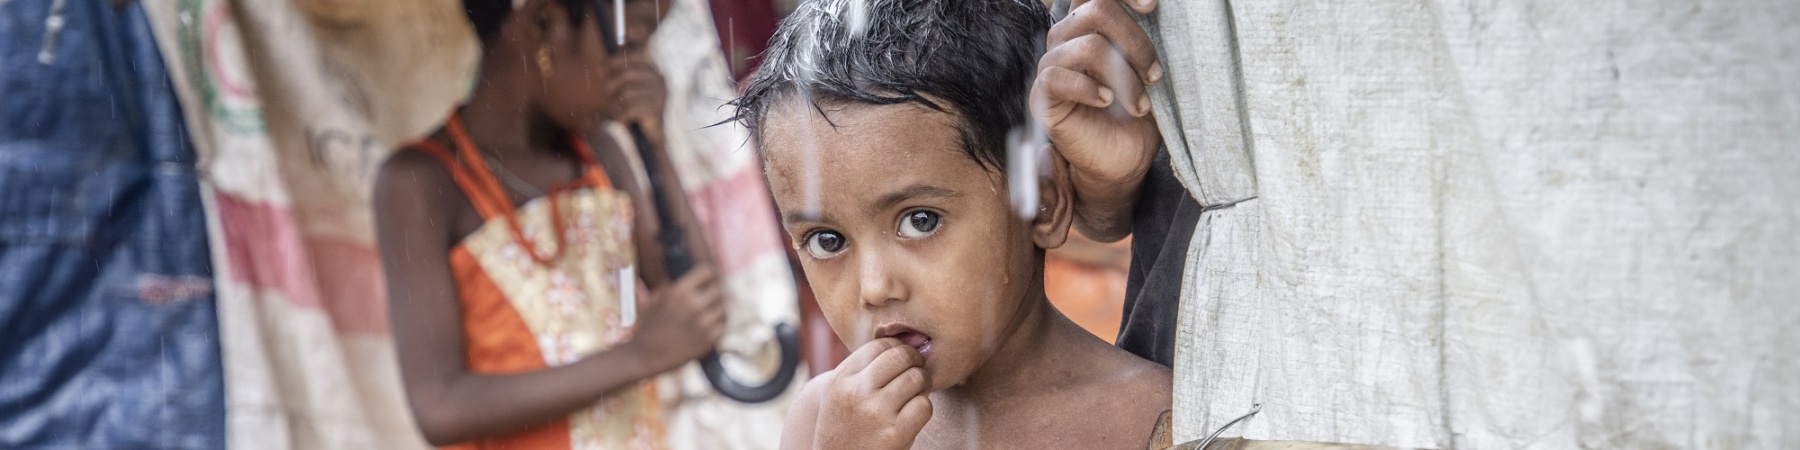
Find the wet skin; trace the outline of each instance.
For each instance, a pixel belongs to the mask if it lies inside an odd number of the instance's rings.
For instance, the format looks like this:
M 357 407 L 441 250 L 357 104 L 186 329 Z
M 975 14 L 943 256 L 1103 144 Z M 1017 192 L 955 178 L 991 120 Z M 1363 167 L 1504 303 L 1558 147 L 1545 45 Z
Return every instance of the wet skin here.
M 1021 220 L 1010 211 L 1004 173 L 983 167 L 962 151 L 953 116 L 917 105 L 822 104 L 830 119 L 791 99 L 773 109 L 764 124 L 763 150 L 769 182 L 786 229 L 832 329 L 854 352 L 842 365 L 808 383 L 795 403 L 784 432 L 784 448 L 835 448 L 845 443 L 858 448 L 998 448 L 1044 446 L 1052 448 L 1143 448 L 1158 415 L 1170 407 L 1169 370 L 1124 352 L 1082 330 L 1048 303 L 1043 291 L 1043 250 L 1063 244 L 1073 216 L 1067 170 L 1059 158 L 1041 188 L 1043 208 L 1034 220 Z

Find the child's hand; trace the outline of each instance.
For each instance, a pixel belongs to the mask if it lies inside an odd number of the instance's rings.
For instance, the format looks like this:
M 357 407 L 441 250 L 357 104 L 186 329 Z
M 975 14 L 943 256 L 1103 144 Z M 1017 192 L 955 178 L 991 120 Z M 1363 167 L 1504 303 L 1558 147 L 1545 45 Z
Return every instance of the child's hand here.
M 833 372 L 819 405 L 813 447 L 828 449 L 856 448 L 863 449 L 908 449 L 932 415 L 932 407 L 928 398 L 929 379 L 923 368 L 924 358 L 913 348 L 894 338 L 883 338 L 869 342 L 847 357 Z
M 641 312 L 632 344 L 643 350 L 660 372 L 672 369 L 702 356 L 714 346 L 724 332 L 725 320 L 724 296 L 714 270 L 707 266 L 699 266 L 671 285 L 640 300 Z M 639 292 L 648 292 L 641 287 Z
M 662 146 L 662 123 L 667 94 L 665 82 L 651 57 L 644 51 L 623 52 L 607 61 L 604 91 L 610 93 L 613 106 L 609 114 L 611 119 L 626 123 L 639 123 L 654 145 Z
M 1050 29 L 1031 95 L 1031 108 L 1036 119 L 1046 127 L 1056 150 L 1069 165 L 1077 199 L 1077 212 L 1083 225 L 1107 230 L 1114 227 L 1110 216 L 1120 211 L 1097 211 L 1093 207 L 1111 204 L 1130 206 L 1161 142 L 1145 85 L 1159 81 L 1164 74 L 1148 35 L 1139 27 L 1120 0 L 1075 0 L 1069 15 Z M 1147 14 L 1155 9 L 1156 0 L 1129 0 L 1133 10 Z

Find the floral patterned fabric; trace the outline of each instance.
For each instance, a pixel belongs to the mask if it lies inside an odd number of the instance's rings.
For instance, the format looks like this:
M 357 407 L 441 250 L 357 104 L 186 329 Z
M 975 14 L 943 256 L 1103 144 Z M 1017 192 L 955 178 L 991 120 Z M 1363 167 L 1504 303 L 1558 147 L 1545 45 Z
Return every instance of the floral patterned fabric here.
M 526 372 L 564 365 L 623 343 L 633 335 L 622 307 L 635 287 L 635 250 L 632 244 L 633 206 L 627 194 L 614 190 L 583 144 L 577 146 L 587 164 L 586 175 L 577 188 L 556 190 L 515 209 L 492 193 L 502 192 L 485 167 L 463 165 L 466 161 L 483 162 L 463 147 L 461 159 L 433 143 L 423 142 L 417 148 L 437 156 L 454 174 L 461 189 L 482 213 L 485 223 L 453 248 L 450 257 L 463 313 L 469 367 L 473 372 L 496 374 Z M 460 445 L 455 448 L 663 449 L 664 429 L 654 381 L 646 380 L 555 423 L 508 437 Z M 560 222 L 561 243 L 550 231 Z M 452 134 L 459 134 L 460 126 L 452 120 Z

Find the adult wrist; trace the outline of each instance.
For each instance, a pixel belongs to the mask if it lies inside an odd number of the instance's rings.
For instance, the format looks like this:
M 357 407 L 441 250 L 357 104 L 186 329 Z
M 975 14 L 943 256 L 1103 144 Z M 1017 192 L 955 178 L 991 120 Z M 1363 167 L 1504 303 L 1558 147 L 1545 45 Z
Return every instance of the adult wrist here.
M 1117 191 L 1127 192 L 1132 191 L 1145 179 L 1149 171 L 1149 163 L 1146 162 L 1125 173 L 1114 176 L 1105 176 L 1076 168 L 1072 166 L 1070 175 L 1077 188 L 1088 190 Z

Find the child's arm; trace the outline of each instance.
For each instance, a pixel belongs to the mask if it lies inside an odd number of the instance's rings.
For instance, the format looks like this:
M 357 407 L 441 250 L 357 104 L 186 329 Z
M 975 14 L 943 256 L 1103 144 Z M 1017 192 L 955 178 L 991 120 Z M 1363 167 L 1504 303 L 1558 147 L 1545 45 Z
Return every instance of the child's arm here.
M 883 338 L 869 342 L 850 355 L 835 369 L 809 381 L 796 400 L 784 426 L 781 448 L 785 450 L 858 448 L 877 450 L 910 448 L 932 415 L 932 406 L 929 400 L 929 378 L 923 369 L 924 358 L 912 347 L 892 338 Z
M 696 266 L 713 264 L 714 260 L 705 229 L 697 218 L 666 146 L 667 131 L 663 127 L 663 116 L 667 94 L 666 85 L 649 54 L 642 52 L 625 52 L 609 60 L 603 90 L 619 93 L 610 117 L 622 123 L 636 123 L 654 149 L 651 160 L 640 160 L 638 152 L 604 152 L 600 157 L 610 172 L 622 175 L 613 177 L 617 187 L 630 195 L 637 208 L 635 227 L 640 272 L 653 287 L 665 283 L 664 249 L 656 237 L 662 226 L 654 209 L 652 189 L 662 190 L 673 219 L 679 223 L 684 233 L 684 245 Z M 643 167 L 658 173 L 657 186 L 640 185 L 644 174 L 627 170 L 636 167 Z
M 1069 15 L 1050 29 L 1031 96 L 1032 112 L 1047 128 L 1055 149 L 1069 164 L 1076 197 L 1076 228 L 1088 237 L 1102 241 L 1115 241 L 1132 232 L 1131 214 L 1149 165 L 1161 142 L 1144 86 L 1161 80 L 1162 70 L 1148 35 L 1136 23 L 1120 0 L 1076 0 Z M 1154 10 L 1157 0 L 1131 0 L 1131 8 L 1145 15 Z
M 441 445 L 509 434 L 547 423 L 590 405 L 607 394 L 676 367 L 703 354 L 723 331 L 722 295 L 710 270 L 701 268 L 658 294 L 641 318 L 642 330 L 632 341 L 565 366 L 514 375 L 484 375 L 468 372 L 461 309 L 448 261 L 453 217 L 461 199 L 441 192 L 459 192 L 446 171 L 434 159 L 417 152 L 401 152 L 382 167 L 376 189 L 376 217 L 388 288 L 393 332 L 409 403 L 421 430 L 430 444 Z

